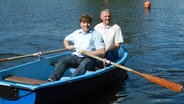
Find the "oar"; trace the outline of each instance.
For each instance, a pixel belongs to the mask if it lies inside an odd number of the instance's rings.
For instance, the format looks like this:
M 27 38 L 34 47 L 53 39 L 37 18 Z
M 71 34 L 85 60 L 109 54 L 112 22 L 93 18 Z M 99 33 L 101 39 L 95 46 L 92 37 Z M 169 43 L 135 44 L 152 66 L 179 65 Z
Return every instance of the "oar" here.
M 86 52 L 83 52 L 83 54 L 93 58 L 97 59 L 101 61 L 105 61 L 107 63 L 115 66 L 119 68 L 123 69 L 127 71 L 129 71 L 138 75 L 142 77 L 143 77 L 149 81 L 150 81 L 159 85 L 163 87 L 167 88 L 176 92 L 179 93 L 182 91 L 182 86 L 181 84 L 177 84 L 177 83 L 166 80 L 162 78 L 161 78 L 151 75 L 139 72 L 134 70 L 121 65 L 115 63 L 105 59 L 101 58 L 97 56 L 95 56 Z
M 8 58 L 0 59 L 0 62 L 12 60 L 24 58 L 33 56 L 37 56 L 45 54 L 56 53 L 54 52 L 59 52 L 67 50 L 68 49 L 63 48 L 63 49 L 54 50 L 43 52 L 41 52 L 30 54 L 19 56 L 12 57 Z

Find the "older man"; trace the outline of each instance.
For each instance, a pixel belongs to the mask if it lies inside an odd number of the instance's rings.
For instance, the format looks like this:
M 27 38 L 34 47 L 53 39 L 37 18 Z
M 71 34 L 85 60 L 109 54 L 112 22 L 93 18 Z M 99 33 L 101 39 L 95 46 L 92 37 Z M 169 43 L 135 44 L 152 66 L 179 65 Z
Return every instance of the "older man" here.
M 118 53 L 117 51 L 120 46 L 120 44 L 124 42 L 123 37 L 121 30 L 121 29 L 117 24 L 111 23 L 111 13 L 109 9 L 105 9 L 101 11 L 100 20 L 101 18 L 102 22 L 98 24 L 94 27 L 95 30 L 99 32 L 102 36 L 104 40 L 105 44 L 106 52 L 107 50 L 105 57 L 110 60 L 113 61 L 118 58 Z

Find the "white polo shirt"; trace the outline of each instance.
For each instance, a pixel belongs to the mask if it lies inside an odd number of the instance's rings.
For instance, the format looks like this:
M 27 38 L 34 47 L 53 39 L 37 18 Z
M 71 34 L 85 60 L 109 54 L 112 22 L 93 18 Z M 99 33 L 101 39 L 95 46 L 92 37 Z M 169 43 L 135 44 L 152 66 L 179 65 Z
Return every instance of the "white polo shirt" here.
M 120 43 L 124 42 L 123 37 L 121 30 L 121 29 L 117 24 L 113 24 L 106 27 L 102 24 L 104 23 L 101 23 L 97 24 L 94 28 L 95 30 L 101 34 L 104 40 L 106 51 L 108 47 L 113 44 Z

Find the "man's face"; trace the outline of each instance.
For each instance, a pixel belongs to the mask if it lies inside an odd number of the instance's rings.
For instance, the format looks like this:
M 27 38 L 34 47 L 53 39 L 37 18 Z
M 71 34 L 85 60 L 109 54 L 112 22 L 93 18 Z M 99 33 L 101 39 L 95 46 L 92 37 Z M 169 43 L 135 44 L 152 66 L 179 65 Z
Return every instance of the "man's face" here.
M 111 14 L 108 12 L 104 12 L 106 11 L 102 12 L 100 17 L 103 22 L 105 25 L 109 25 L 111 21 Z
M 81 22 L 80 25 L 82 29 L 84 32 L 88 32 L 90 30 L 91 24 L 92 23 L 87 22 L 83 21 L 85 22 Z

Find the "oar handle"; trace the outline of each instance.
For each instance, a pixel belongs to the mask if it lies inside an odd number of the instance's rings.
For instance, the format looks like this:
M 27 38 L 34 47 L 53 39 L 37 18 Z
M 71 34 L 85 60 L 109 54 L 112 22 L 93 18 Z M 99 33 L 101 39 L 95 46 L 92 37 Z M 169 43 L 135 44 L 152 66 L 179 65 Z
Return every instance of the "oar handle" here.
M 105 59 L 99 57 L 88 53 L 87 52 L 83 52 L 83 54 L 96 59 L 101 61 L 105 61 L 107 63 L 115 66 L 124 70 L 131 72 L 140 76 L 143 77 L 149 81 L 150 81 L 159 85 L 163 87 L 167 88 L 176 92 L 179 93 L 181 92 L 183 87 L 182 86 L 181 84 L 177 84 L 177 83 L 166 80 L 162 78 L 157 77 L 152 75 L 142 73 L 137 71 L 121 65 L 115 63 Z

